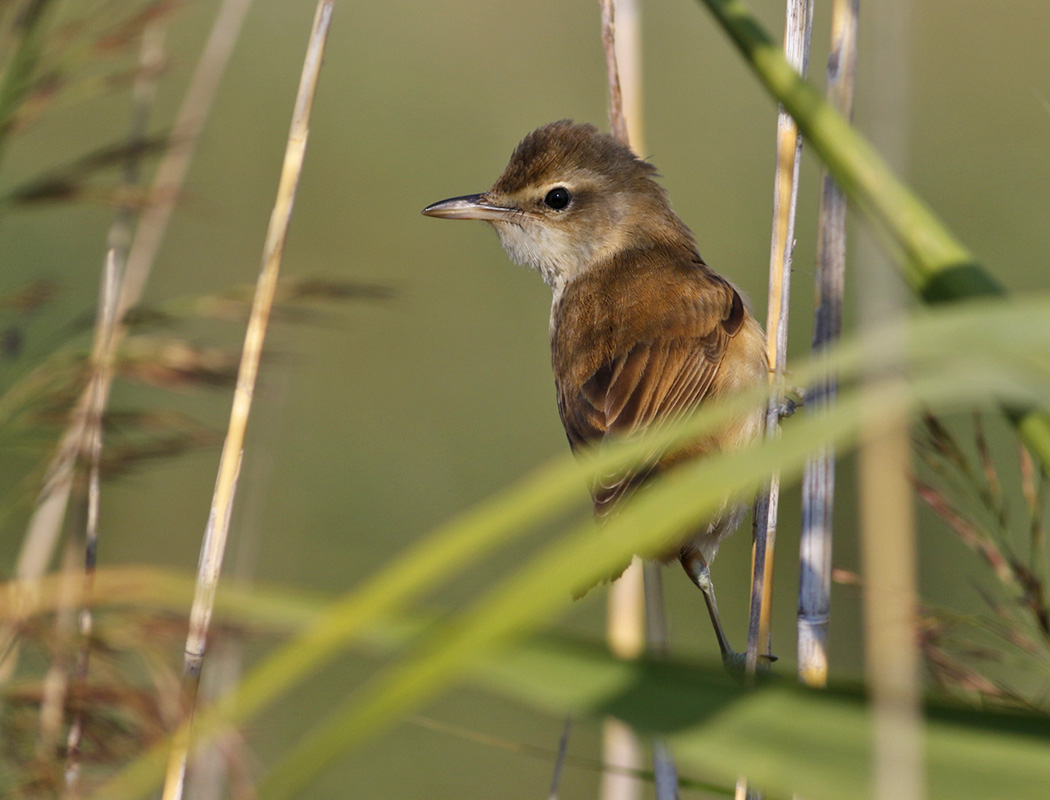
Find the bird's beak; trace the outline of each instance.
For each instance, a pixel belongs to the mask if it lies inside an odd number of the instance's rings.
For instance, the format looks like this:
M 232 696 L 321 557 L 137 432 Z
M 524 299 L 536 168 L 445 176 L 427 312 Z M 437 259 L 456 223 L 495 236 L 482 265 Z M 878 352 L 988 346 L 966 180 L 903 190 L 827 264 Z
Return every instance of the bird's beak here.
M 491 221 L 504 220 L 514 214 L 518 213 L 516 209 L 498 206 L 490 203 L 484 194 L 476 194 L 447 199 L 434 203 L 423 209 L 422 214 L 433 217 L 451 219 L 470 219 Z

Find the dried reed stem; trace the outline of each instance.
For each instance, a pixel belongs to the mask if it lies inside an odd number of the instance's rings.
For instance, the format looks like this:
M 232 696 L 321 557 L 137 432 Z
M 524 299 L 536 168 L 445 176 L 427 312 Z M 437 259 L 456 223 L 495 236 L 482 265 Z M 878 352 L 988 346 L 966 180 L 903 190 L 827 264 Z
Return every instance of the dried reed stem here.
M 625 100 L 636 112 L 640 104 L 635 98 L 641 93 L 640 62 L 638 56 L 640 45 L 637 8 L 630 16 L 634 23 L 630 25 L 624 24 L 619 36 L 616 30 L 617 7 L 633 3 L 629 0 L 601 0 L 601 19 L 602 41 L 605 54 L 609 95 L 609 119 L 611 132 L 618 140 L 629 146 L 628 120 L 624 111 Z M 620 579 L 611 584 L 608 596 L 607 617 L 607 639 L 613 653 L 624 659 L 635 659 L 644 651 L 645 637 L 645 612 L 641 561 L 635 558 Z M 620 50 L 630 50 L 634 55 L 624 70 L 627 92 L 622 93 L 619 64 Z M 640 131 L 642 121 L 636 117 L 631 123 L 633 130 Z
M 769 293 L 766 330 L 768 362 L 772 391 L 766 419 L 766 437 L 779 436 L 779 422 L 784 396 L 784 368 L 786 361 L 791 265 L 794 243 L 794 229 L 802 139 L 792 118 L 781 105 L 778 115 L 776 146 L 777 157 L 774 181 L 773 222 L 771 243 Z M 746 666 L 748 675 L 753 675 L 756 668 L 759 649 L 770 650 L 770 623 L 773 567 L 779 492 L 779 475 L 773 475 L 767 492 L 758 498 L 755 507 L 755 537 L 752 586 Z M 808 66 L 812 21 L 812 0 L 787 0 L 784 49 L 787 59 L 798 72 L 805 74 Z
M 84 544 L 84 581 L 85 595 L 89 594 L 93 584 L 97 552 L 101 486 L 100 464 L 103 444 L 103 418 L 113 377 L 113 360 L 116 353 L 111 340 L 118 335 L 119 322 L 118 305 L 135 217 L 135 210 L 128 205 L 118 209 L 108 235 L 108 247 L 101 286 L 92 368 L 90 410 L 86 421 L 89 467 L 86 526 Z M 132 90 L 132 117 L 129 132 L 129 144 L 134 145 L 145 138 L 156 91 L 156 82 L 164 57 L 164 30 L 156 25 L 149 25 L 143 31 L 138 74 Z M 80 796 L 80 751 L 84 723 L 82 713 L 76 713 L 73 718 L 67 739 L 65 777 L 67 797 Z M 90 646 L 94 625 L 91 607 L 85 603 L 80 610 L 78 623 L 81 646 L 73 676 L 76 683 L 83 685 L 87 680 Z M 139 179 L 139 159 L 133 150 L 124 168 L 123 183 L 127 187 L 135 186 Z
M 83 574 L 80 568 L 80 555 L 72 542 L 67 542 L 63 550 L 60 570 L 56 587 L 54 637 L 53 653 L 42 682 L 36 760 L 43 765 L 56 764 L 60 757 L 59 744 L 64 723 L 70 685 L 69 677 L 72 667 L 71 658 L 76 642 L 76 598 L 83 585 Z
M 627 122 L 624 113 L 624 105 L 620 81 L 620 74 L 618 64 L 618 50 L 616 40 L 616 14 L 617 0 L 601 0 L 601 27 L 602 41 L 606 62 L 607 80 L 609 91 L 609 114 L 610 130 L 613 136 L 623 143 L 629 145 L 630 141 Z
M 643 152 L 641 106 L 642 92 L 640 11 L 636 0 L 601 0 L 602 43 L 605 55 L 609 93 L 609 119 L 611 134 L 638 153 Z M 666 632 L 663 616 L 662 584 L 658 565 L 644 564 L 636 557 L 621 577 L 610 586 L 607 610 L 607 639 L 611 649 L 619 658 L 634 659 L 641 655 L 647 643 L 656 652 L 666 652 Z M 601 796 L 604 800 L 633 800 L 641 796 L 644 784 L 635 776 L 643 764 L 642 746 L 632 728 L 611 717 L 604 724 L 604 761 L 620 768 L 603 773 Z M 670 753 L 661 741 L 653 740 L 654 773 L 658 800 L 676 797 L 677 775 Z
M 616 0 L 615 23 L 615 50 L 616 64 L 622 89 L 622 113 L 626 126 L 627 141 L 635 153 L 644 156 L 647 151 L 644 135 L 643 115 L 642 52 L 642 40 L 640 0 Z
M 636 556 L 619 579 L 610 585 L 607 600 L 606 638 L 612 653 L 620 659 L 637 659 L 645 650 L 645 587 L 641 561 Z M 600 796 L 603 800 L 636 800 L 641 797 L 644 784 L 638 777 L 644 763 L 643 751 L 638 736 L 630 726 L 610 716 L 603 721 L 603 761 L 616 768 L 602 773 Z M 616 27 L 617 0 L 601 0 L 601 38 L 605 57 L 609 98 L 609 115 L 610 133 L 623 143 L 630 146 L 630 137 L 624 109 L 624 95 L 621 87 L 618 54 L 632 34 L 626 25 L 618 37 Z M 628 97 L 637 95 L 641 87 L 636 72 L 625 72 Z
M 227 434 L 220 458 L 217 479 L 201 552 L 195 595 L 191 610 L 184 662 L 181 698 L 183 712 L 187 722 L 192 720 L 222 563 L 225 551 L 243 454 L 243 446 L 269 318 L 272 307 L 284 247 L 305 155 L 309 129 L 308 124 L 331 19 L 334 0 L 319 0 L 295 105 L 278 191 L 267 234 L 261 269 L 249 318 Z M 184 724 L 173 742 L 163 796 L 165 800 L 178 800 L 182 797 L 190 739 L 190 725 Z
M 833 447 L 824 447 L 807 462 L 803 478 L 798 627 L 798 672 L 801 681 L 813 687 L 826 687 L 828 668 L 827 641 L 830 608 L 835 458 Z M 811 359 L 820 366 L 828 347 L 840 339 L 846 260 L 846 197 L 825 167 L 822 172 L 822 186 L 815 285 L 817 301 Z M 848 119 L 852 116 L 856 53 L 858 0 L 834 0 L 831 25 L 831 47 L 827 70 L 827 94 L 829 102 Z M 811 413 L 824 414 L 837 396 L 837 378 L 821 366 L 822 376 L 807 391 L 807 410 Z

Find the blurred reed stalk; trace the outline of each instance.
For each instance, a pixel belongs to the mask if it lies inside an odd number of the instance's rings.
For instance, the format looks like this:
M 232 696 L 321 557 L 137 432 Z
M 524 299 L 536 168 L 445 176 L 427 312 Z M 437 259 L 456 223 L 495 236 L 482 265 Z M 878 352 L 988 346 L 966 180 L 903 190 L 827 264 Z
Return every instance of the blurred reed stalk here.
M 110 230 L 86 385 L 73 407 L 69 425 L 50 463 L 14 569 L 22 592 L 47 570 L 59 541 L 76 478 L 78 464 L 86 460 L 88 469 L 87 507 L 80 528 L 84 530 L 82 566 L 78 568 L 68 546 L 63 557 L 63 574 L 89 589 L 93 578 L 98 534 L 103 423 L 111 389 L 116 357 L 128 330 L 124 322 L 127 310 L 138 302 L 172 206 L 172 200 L 181 182 L 239 28 L 239 20 L 231 31 L 231 14 L 220 14 L 179 115 L 173 135 L 179 146 L 170 148 L 158 170 L 151 195 L 152 204 L 132 239 L 133 209 L 122 206 Z M 75 649 L 77 640 L 61 632 L 68 627 L 81 642 L 76 661 L 57 656 L 49 669 L 42 694 L 39 757 L 53 763 L 58 759 L 54 746 L 72 685 L 86 686 L 93 618 L 86 606 L 75 615 L 71 606 L 58 615 L 59 639 Z M 46 1 L 24 5 L 13 31 L 20 37 L 14 56 L 6 62 L 0 87 L 0 142 L 5 140 L 15 114 L 32 86 L 33 72 L 43 40 L 42 22 Z M 143 141 L 155 82 L 163 60 L 161 35 L 156 25 L 146 25 L 133 96 L 133 115 L 124 178 L 125 187 L 136 181 L 137 159 L 145 151 L 135 145 Z M 79 795 L 80 747 L 84 729 L 83 710 L 73 716 L 66 738 L 65 796 Z M 13 675 L 20 651 L 16 644 L 18 620 L 11 618 L 0 630 L 0 676 Z M 142 248 L 148 237 L 153 246 Z M 152 231 L 145 221 L 154 219 Z
M 919 674 L 917 572 L 909 420 L 903 415 L 862 432 L 858 457 L 866 676 L 873 717 L 873 800 L 913 800 L 924 796 L 924 755 Z M 873 123 L 872 138 L 900 170 L 906 158 L 904 122 L 907 118 L 909 4 L 904 0 L 884 3 L 870 21 L 872 40 L 880 44 L 872 54 L 871 74 L 877 77 L 870 90 Z M 902 290 L 889 262 L 862 240 L 862 268 L 858 270 L 859 320 L 865 351 L 866 383 L 870 391 L 906 391 L 901 373 L 903 345 L 892 333 L 901 330 L 904 313 Z
M 786 362 L 791 270 L 795 237 L 794 232 L 802 138 L 794 121 L 781 104 L 778 112 L 776 146 L 777 159 L 774 179 L 773 208 L 768 305 L 766 329 L 768 362 L 772 390 L 766 416 L 766 438 L 779 436 L 779 420 L 783 412 L 785 395 L 784 368 Z M 779 475 L 773 474 L 766 492 L 755 503 L 755 537 L 753 557 L 753 571 L 746 667 L 748 676 L 754 676 L 760 648 L 771 654 L 771 597 L 779 492 Z M 813 0 L 787 0 L 784 45 L 785 56 L 797 72 L 803 75 L 807 72 L 812 28 Z
M 177 116 L 172 135 L 173 143 L 158 166 L 150 192 L 151 201 L 140 220 L 128 254 L 111 334 L 105 340 L 107 349 L 99 361 L 112 361 L 126 334 L 125 315 L 140 299 L 179 192 L 215 96 L 218 85 L 239 34 L 241 23 L 250 0 L 224 0 Z M 74 467 L 85 445 L 85 438 L 93 397 L 108 396 L 108 382 L 99 388 L 90 382 L 72 410 L 70 425 L 51 462 L 17 560 L 15 573 L 18 578 L 29 581 L 39 577 L 45 572 L 57 545 L 74 480 Z M 8 657 L 11 632 L 5 629 L 0 637 L 0 653 L 4 653 L 6 671 L 13 669 L 13 661 Z
M 84 436 L 84 420 L 91 389 L 89 385 L 74 413 L 70 431 L 61 444 L 45 476 L 45 483 L 16 565 L 15 576 L 21 578 L 36 578 L 43 574 L 54 553 L 73 479 L 73 466 Z M 32 91 L 34 75 L 44 44 L 46 14 L 51 3 L 46 0 L 27 0 L 9 12 L 14 15 L 12 23 L 5 31 L 4 39 L 0 44 L 0 53 L 4 58 L 0 79 L 0 159 L 15 122 L 16 116 Z M 15 631 L 10 623 L 0 629 L 0 680 L 5 680 L 13 674 L 18 655 Z M 40 549 L 46 550 L 46 558 L 33 557 L 31 544 L 43 538 L 48 541 Z M 52 512 L 52 507 L 61 504 L 61 513 L 56 517 Z
M 642 111 L 643 100 L 641 14 L 638 0 L 602 0 L 602 24 L 610 91 L 610 126 L 615 136 L 637 154 L 646 152 Z M 646 648 L 654 658 L 667 658 L 668 638 L 664 606 L 663 569 L 661 564 L 642 560 L 635 556 L 625 574 L 613 585 L 609 600 L 609 628 L 630 626 L 631 630 L 618 635 L 636 651 L 642 648 L 633 642 L 641 633 Z M 651 738 L 654 789 L 657 800 L 677 800 L 679 782 L 677 770 L 670 748 L 662 738 Z M 611 784 L 624 783 L 624 797 L 640 796 L 642 784 L 610 773 L 607 779 Z M 633 742 L 635 767 L 641 766 L 642 760 L 637 734 L 625 727 Z M 615 786 L 610 786 L 609 797 L 617 797 Z M 621 722 L 613 720 L 610 724 L 621 727 Z M 638 657 L 639 652 L 621 657 Z M 614 609 L 621 617 L 613 616 Z
M 919 656 L 915 630 L 918 617 L 915 524 L 911 490 L 910 442 L 907 417 L 902 415 L 897 420 L 871 427 L 863 434 L 859 451 L 859 479 L 862 541 L 866 672 L 874 719 L 874 788 L 872 796 L 876 800 L 911 800 L 923 797 L 923 749 Z M 898 354 L 900 345 L 884 336 L 871 344 L 871 386 L 907 390 L 902 378 L 892 374 L 892 358 Z
M 669 646 L 665 612 L 662 576 L 663 572 L 663 565 L 654 561 L 644 561 L 643 566 L 646 644 L 651 658 L 667 659 Z M 651 740 L 655 791 L 657 800 L 677 800 L 679 783 L 677 770 L 671 749 L 661 737 L 653 736 Z
M 118 331 L 118 303 L 125 273 L 135 217 L 135 209 L 127 204 L 118 208 L 108 235 L 108 246 L 101 284 L 91 368 L 89 412 L 85 431 L 88 447 L 89 472 L 84 547 L 83 577 L 86 594 L 90 593 L 96 565 L 101 487 L 101 462 L 103 443 L 103 419 L 113 378 L 115 351 L 111 343 Z M 137 146 L 146 139 L 149 119 L 156 93 L 156 83 L 165 57 L 163 28 L 149 24 L 143 31 L 137 76 L 132 90 L 132 112 L 128 139 L 129 157 L 124 166 L 122 181 L 126 188 L 134 187 L 139 183 L 140 151 Z M 67 797 L 79 796 L 80 762 L 84 717 L 81 709 L 74 714 L 67 739 L 65 776 Z M 73 677 L 74 684 L 83 688 L 87 681 L 89 656 L 94 624 L 91 608 L 85 603 L 78 613 L 78 631 L 81 642 Z
M 835 463 L 834 447 L 824 446 L 807 463 L 803 477 L 798 626 L 798 674 L 802 682 L 813 687 L 826 687 L 828 671 L 827 640 L 830 610 Z M 844 286 L 845 282 L 847 201 L 842 191 L 825 166 L 822 170 L 817 262 L 815 284 L 817 301 L 811 359 L 822 374 L 807 391 L 807 412 L 817 414 L 825 413 L 837 396 L 837 377 L 823 366 L 827 349 L 837 343 L 841 335 Z M 827 70 L 827 100 L 848 119 L 852 118 L 857 49 L 856 44 L 859 0 L 835 0 L 832 8 L 831 45 Z
M 572 716 L 570 715 L 566 718 L 555 758 L 555 768 L 552 775 L 550 789 L 548 795 L 548 800 L 558 800 L 561 774 L 568 755 L 568 745 L 572 727 Z
M 641 39 L 640 14 L 636 0 L 601 0 L 601 38 L 605 57 L 609 100 L 609 122 L 612 135 L 628 146 L 635 144 L 634 152 L 645 152 L 641 149 Z M 646 632 L 646 594 L 651 590 L 648 574 L 644 574 L 641 560 L 635 557 L 619 579 L 610 584 L 607 599 L 607 619 L 606 636 L 611 652 L 621 659 L 630 660 L 639 658 L 645 650 Z M 600 796 L 604 800 L 636 800 L 641 797 L 644 784 L 637 776 L 643 767 L 644 753 L 638 737 L 630 726 L 615 718 L 609 717 L 603 721 L 603 762 L 616 768 L 603 772 Z
M 184 722 L 173 741 L 163 795 L 164 800 L 181 800 L 183 793 L 192 719 L 194 713 L 207 640 L 229 529 L 243 455 L 244 440 L 282 257 L 308 140 L 309 121 L 331 20 L 334 0 L 319 0 L 304 63 L 276 199 L 267 234 L 260 273 L 248 322 L 227 434 L 221 454 L 216 484 L 201 551 L 195 594 L 191 610 L 184 659 L 181 701 Z

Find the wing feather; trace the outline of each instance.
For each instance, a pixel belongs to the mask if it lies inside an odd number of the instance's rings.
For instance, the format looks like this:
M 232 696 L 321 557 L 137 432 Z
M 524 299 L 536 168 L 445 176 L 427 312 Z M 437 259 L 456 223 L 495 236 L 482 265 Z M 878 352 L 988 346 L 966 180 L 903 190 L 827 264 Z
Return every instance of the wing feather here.
M 720 327 L 701 340 L 689 341 L 662 340 L 640 343 L 619 359 L 623 366 L 594 374 L 587 395 L 603 401 L 594 409 L 606 419 L 603 437 L 627 437 L 676 419 L 698 405 L 708 394 L 730 337 Z M 593 488 L 596 509 L 602 515 L 627 495 L 653 471 L 664 454 L 654 449 L 639 469 L 600 476 Z M 601 379 L 607 376 L 611 379 L 603 385 Z
M 610 264 L 607 272 L 573 284 L 571 301 L 567 296 L 555 307 L 552 331 L 552 350 L 561 416 L 571 445 L 577 451 L 610 438 L 630 437 L 677 418 L 700 405 L 710 394 L 729 343 L 742 326 L 746 312 L 738 293 L 694 255 L 685 257 L 654 251 L 627 267 L 624 262 Z M 592 490 L 596 511 L 600 517 L 656 469 L 667 454 L 654 450 L 640 468 L 597 476 Z

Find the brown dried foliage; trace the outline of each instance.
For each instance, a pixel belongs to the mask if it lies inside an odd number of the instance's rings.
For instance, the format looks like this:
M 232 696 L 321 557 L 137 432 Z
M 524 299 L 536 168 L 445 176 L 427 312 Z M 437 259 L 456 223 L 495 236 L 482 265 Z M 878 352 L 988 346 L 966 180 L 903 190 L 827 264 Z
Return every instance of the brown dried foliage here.
M 1050 701 L 1044 686 L 1050 674 L 1050 614 L 1045 593 L 1048 579 L 1044 539 L 1046 475 L 1037 471 L 1026 449 L 1017 442 L 1019 483 L 1014 498 L 1001 474 L 1006 465 L 998 465 L 982 417 L 975 413 L 970 431 L 972 446 L 967 449 L 943 422 L 927 414 L 916 438 L 916 450 L 925 469 L 924 476 L 915 480 L 918 495 L 964 546 L 974 552 L 995 579 L 991 586 L 976 586 L 990 614 L 974 617 L 928 607 L 924 609 L 918 639 L 933 681 L 942 688 L 982 701 L 1049 709 Z

